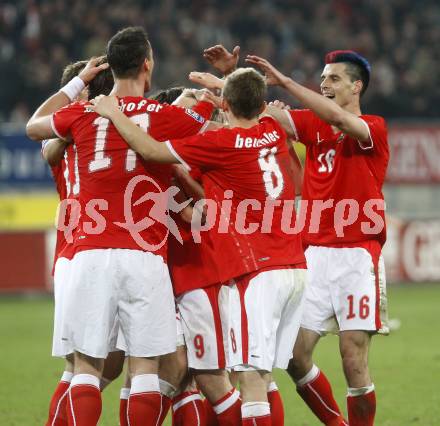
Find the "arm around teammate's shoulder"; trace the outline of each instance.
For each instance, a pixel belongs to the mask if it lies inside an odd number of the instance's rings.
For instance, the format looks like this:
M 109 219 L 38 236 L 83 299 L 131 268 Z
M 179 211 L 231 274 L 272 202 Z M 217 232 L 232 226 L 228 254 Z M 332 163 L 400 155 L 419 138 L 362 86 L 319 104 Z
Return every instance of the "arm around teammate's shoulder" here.
M 121 136 L 134 151 L 147 161 L 163 163 L 177 163 L 178 161 L 165 144 L 159 142 L 131 121 L 125 114 L 120 111 L 118 99 L 114 96 L 106 96 L 100 95 L 92 101 L 91 109 L 106 118 L 110 119 Z

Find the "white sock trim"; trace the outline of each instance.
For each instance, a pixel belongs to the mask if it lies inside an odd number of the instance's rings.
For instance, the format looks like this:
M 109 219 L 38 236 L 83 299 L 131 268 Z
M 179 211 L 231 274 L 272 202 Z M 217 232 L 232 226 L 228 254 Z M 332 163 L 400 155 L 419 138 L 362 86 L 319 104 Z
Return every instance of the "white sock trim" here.
M 320 371 L 318 367 L 314 364 L 309 372 L 302 378 L 296 382 L 296 385 L 300 387 L 303 386 L 312 381 L 317 377 Z
M 348 388 L 347 391 L 347 396 L 350 396 L 355 397 L 367 394 L 373 392 L 375 389 L 374 383 L 373 383 L 370 385 L 365 387 L 355 388 Z
M 234 388 L 234 392 L 224 401 L 214 406 L 213 408 L 216 414 L 218 415 L 222 413 L 228 409 L 233 405 L 237 402 L 236 401 L 240 398 L 240 393 L 235 389 Z
M 177 411 L 178 409 L 187 404 L 194 401 L 198 400 L 202 400 L 201 395 L 198 393 L 196 393 L 188 396 L 177 402 L 172 406 L 173 412 Z
M 159 378 L 159 385 L 160 393 L 165 396 L 171 399 L 172 399 L 176 391 L 176 389 L 173 385 L 166 381 Z
M 130 393 L 130 388 L 121 388 L 120 393 L 120 399 L 128 400 Z
M 242 404 L 241 408 L 242 418 L 248 418 L 259 417 L 263 416 L 270 415 L 270 404 L 267 402 L 249 402 Z
M 60 380 L 62 382 L 69 383 L 71 382 L 73 377 L 73 373 L 68 371 L 64 371 Z
M 156 392 L 160 393 L 159 382 L 157 374 L 142 374 L 133 377 L 131 381 L 130 395 L 135 394 L 149 392 Z
M 276 383 L 274 381 L 272 382 L 268 385 L 267 393 L 268 392 L 278 391 L 279 390 Z
M 77 385 L 90 385 L 95 387 L 99 389 L 100 382 L 99 378 L 93 375 L 89 374 L 76 374 L 78 375 L 74 375 L 71 381 L 71 387 L 73 387 Z

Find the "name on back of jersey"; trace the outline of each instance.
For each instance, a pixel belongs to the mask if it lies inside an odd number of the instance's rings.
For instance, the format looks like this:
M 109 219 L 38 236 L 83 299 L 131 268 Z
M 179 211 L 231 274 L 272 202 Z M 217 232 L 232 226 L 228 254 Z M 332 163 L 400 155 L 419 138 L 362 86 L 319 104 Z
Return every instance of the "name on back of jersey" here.
M 235 144 L 235 148 L 256 148 L 271 144 L 276 141 L 280 139 L 280 136 L 276 130 L 270 132 L 265 132 L 261 138 L 243 137 L 239 134 L 237 134 Z

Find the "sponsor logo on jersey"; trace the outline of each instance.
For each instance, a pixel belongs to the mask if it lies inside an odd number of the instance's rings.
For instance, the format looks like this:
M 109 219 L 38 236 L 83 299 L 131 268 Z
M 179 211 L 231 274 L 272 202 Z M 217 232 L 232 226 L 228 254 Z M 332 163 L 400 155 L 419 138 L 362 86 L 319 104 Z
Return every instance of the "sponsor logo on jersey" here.
M 205 119 L 200 115 L 196 112 L 190 109 L 185 109 L 186 113 L 192 117 L 193 118 L 200 123 L 204 123 L 205 121 Z

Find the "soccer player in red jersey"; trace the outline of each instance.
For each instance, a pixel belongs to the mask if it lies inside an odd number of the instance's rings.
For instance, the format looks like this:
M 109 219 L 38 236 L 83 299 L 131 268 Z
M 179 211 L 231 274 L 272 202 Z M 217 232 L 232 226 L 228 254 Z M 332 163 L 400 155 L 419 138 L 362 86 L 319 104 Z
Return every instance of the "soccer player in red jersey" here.
M 321 95 L 304 87 L 282 74 L 265 60 L 256 56 L 248 56 L 247 60 L 261 68 L 266 74 L 269 83 L 281 85 L 309 110 L 271 110 L 290 135 L 306 145 L 306 161 L 302 197 L 302 209 L 305 216 L 303 235 L 309 272 L 309 281 L 306 293 L 306 304 L 300 332 L 288 371 L 296 384 L 299 394 L 323 423 L 329 425 L 342 425 L 346 423 L 333 397 L 331 387 L 325 376 L 312 361 L 313 351 L 320 337 L 331 331 L 339 331 L 339 342 L 344 372 L 348 386 L 347 402 L 348 422 L 351 426 L 373 426 L 376 408 L 375 388 L 368 369 L 368 353 L 372 334 L 387 333 L 385 275 L 381 249 L 386 237 L 382 188 L 389 158 L 386 123 L 382 117 L 361 114 L 360 98 L 367 88 L 370 76 L 370 66 L 365 58 L 353 51 L 334 51 L 326 55 L 326 64 L 321 75 Z
M 182 315 L 188 348 L 189 365 L 194 369 L 198 385 L 213 405 L 220 425 L 271 425 L 270 407 L 267 401 L 267 385 L 265 380 L 274 367 L 287 368 L 301 317 L 305 270 L 304 258 L 300 236 L 288 227 L 295 221 L 293 201 L 295 196 L 291 173 L 292 167 L 284 130 L 270 117 L 258 118 L 265 106 L 264 101 L 266 86 L 261 75 L 252 69 L 239 69 L 227 77 L 224 88 L 222 107 L 226 112 L 230 127 L 161 144 L 139 130 L 119 111 L 117 98 L 112 97 L 95 99 L 95 109 L 106 117 L 110 118 L 129 145 L 146 160 L 182 164 L 188 169 L 200 168 L 207 203 L 206 224 L 213 227 L 207 236 L 210 240 L 217 259 L 211 282 L 199 289 L 189 281 L 186 290 L 177 301 Z M 228 366 L 239 372 L 242 400 L 241 417 L 237 394 L 222 370 Z M 290 211 L 285 215 L 284 208 L 287 204 Z M 192 226 L 193 238 L 197 230 Z
M 64 319 L 63 338 L 74 348 L 75 369 L 69 392 L 69 425 L 92 426 L 97 424 L 101 410 L 99 380 L 102 374 L 103 362 L 109 351 L 109 338 L 117 319 L 125 340 L 131 378 L 130 396 L 128 402 L 128 418 L 131 425 L 156 425 L 161 413 L 161 400 L 157 373 L 159 356 L 176 350 L 176 332 L 174 300 L 168 270 L 165 262 L 167 229 L 165 209 L 167 200 L 170 172 L 168 167 L 144 163 L 127 145 L 108 120 L 100 117 L 91 110 L 88 103 L 74 103 L 52 114 L 53 110 L 62 107 L 70 102 L 69 94 L 82 85 L 77 79 L 65 94 L 61 92 L 48 99 L 37 111 L 27 125 L 28 136 L 36 140 L 57 136 L 63 138 L 71 137 L 78 153 L 78 166 L 81 189 L 79 196 L 81 213 L 74 241 L 75 254 L 72 260 L 69 287 Z M 165 106 L 143 97 L 144 91 L 149 89 L 154 63 L 151 47 L 144 29 L 131 27 L 120 31 L 107 44 L 107 57 L 115 79 L 114 94 L 120 97 L 125 113 L 141 128 L 159 139 L 195 134 L 205 126 L 205 119 L 196 112 L 172 106 Z M 199 104 L 199 111 L 210 115 L 213 106 L 205 101 Z M 146 212 L 153 216 L 145 218 Z
M 51 399 L 48 418 L 45 426 L 62 426 L 67 425 L 67 393 L 73 373 L 73 350 L 66 345 L 61 339 L 63 304 L 68 282 L 70 261 L 73 256 L 73 245 L 71 239 L 74 229 L 66 229 L 69 225 L 69 206 L 64 210 L 59 211 L 59 217 L 63 219 L 64 223 L 58 226 L 53 268 L 55 308 L 52 356 L 66 358 L 64 371 Z M 78 161 L 75 147 L 66 141 L 59 139 L 50 139 L 42 143 L 42 155 L 50 166 L 61 203 L 78 198 L 79 190 Z M 114 82 L 110 69 L 105 69 L 97 74 L 74 101 L 79 101 L 93 98 L 100 94 L 109 94 L 112 89 Z M 100 382 L 101 391 L 113 380 L 119 376 L 124 362 L 124 352 L 116 350 L 117 329 L 112 340 L 113 350 L 105 360 L 103 375 Z M 63 72 L 61 83 L 62 88 L 67 84 L 86 67 L 88 61 L 79 61 L 67 66 Z M 96 68 L 107 62 L 106 57 L 100 57 L 96 63 Z

